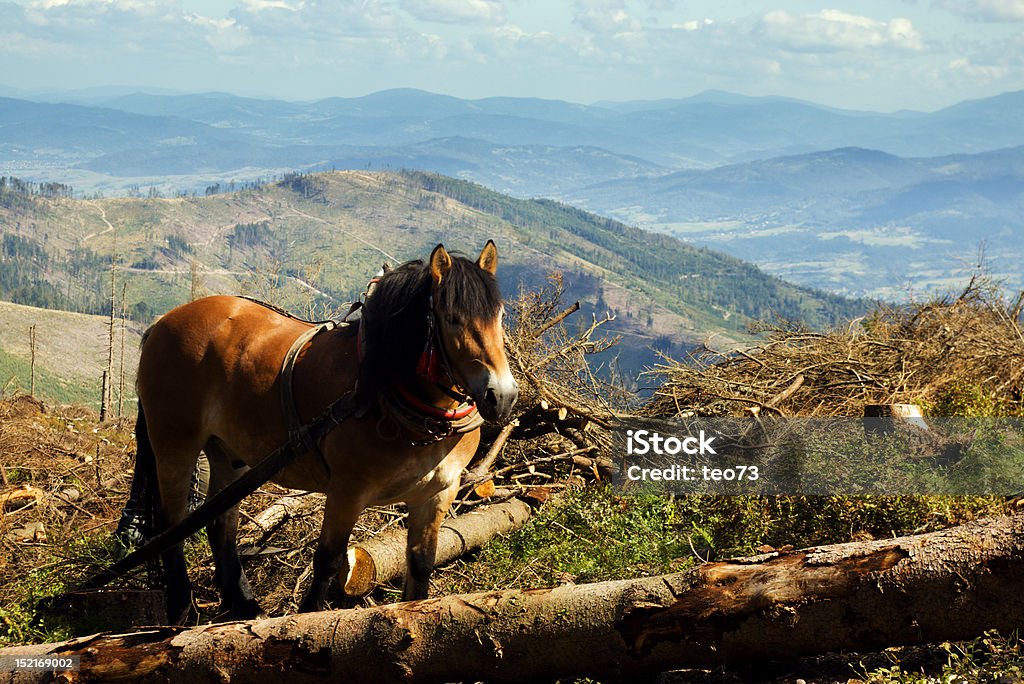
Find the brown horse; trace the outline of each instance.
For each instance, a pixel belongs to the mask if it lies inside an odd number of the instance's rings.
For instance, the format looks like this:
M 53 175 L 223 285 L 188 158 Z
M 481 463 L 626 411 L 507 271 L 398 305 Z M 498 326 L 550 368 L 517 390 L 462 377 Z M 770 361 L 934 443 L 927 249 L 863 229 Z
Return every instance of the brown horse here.
M 360 409 L 330 432 L 316 450 L 294 460 L 272 479 L 283 486 L 327 493 L 323 525 L 313 563 L 313 579 L 299 610 L 323 610 L 332 578 L 347 574 L 347 543 L 358 514 L 367 506 L 402 501 L 408 503 L 408 566 L 403 595 L 406 600 L 426 598 L 434 561 L 438 529 L 458 490 L 461 474 L 479 446 L 479 420 L 462 431 L 452 429 L 450 421 L 472 419 L 476 411 L 486 420 L 506 421 L 519 394 L 504 352 L 501 300 L 495 276 L 498 252 L 489 240 L 476 262 L 450 254 L 439 244 L 426 262 L 411 261 L 385 274 L 365 302 L 362 321 L 319 333 L 302 348 L 295 362 L 292 385 L 299 419 L 308 424 L 344 393 L 354 390 Z M 312 326 L 242 297 L 213 296 L 178 307 L 161 318 L 144 335 L 138 376 L 137 471 L 150 467 L 155 474 L 159 492 L 158 525 L 171 526 L 185 518 L 191 476 L 201 449 L 209 456 L 211 496 L 288 439 L 287 417 L 281 403 L 282 363 L 291 345 Z M 207 525 L 224 610 L 234 619 L 261 615 L 241 566 L 236 546 L 238 506 Z M 180 544 L 162 555 L 170 621 L 182 621 L 191 609 L 191 589 Z

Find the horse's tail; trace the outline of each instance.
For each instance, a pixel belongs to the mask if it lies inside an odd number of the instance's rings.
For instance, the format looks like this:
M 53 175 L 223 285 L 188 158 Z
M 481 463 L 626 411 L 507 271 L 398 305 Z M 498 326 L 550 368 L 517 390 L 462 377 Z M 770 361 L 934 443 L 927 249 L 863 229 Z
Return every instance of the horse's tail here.
M 124 508 L 114 536 L 126 544 L 138 544 L 147 540 L 153 535 L 156 510 L 158 503 L 158 492 L 156 478 L 156 465 L 155 454 L 150 441 L 144 411 L 140 401 L 135 430 L 136 440 L 136 454 L 134 471 L 129 498 Z

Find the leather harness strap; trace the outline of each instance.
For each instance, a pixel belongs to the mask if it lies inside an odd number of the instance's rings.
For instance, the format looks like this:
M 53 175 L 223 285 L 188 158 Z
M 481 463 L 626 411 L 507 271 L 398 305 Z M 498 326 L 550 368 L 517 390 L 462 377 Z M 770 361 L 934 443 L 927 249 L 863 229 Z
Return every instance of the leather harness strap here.
M 301 443 L 306 450 L 317 455 L 328 476 L 330 476 L 330 469 L 317 443 L 310 440 L 309 430 L 303 430 L 303 425 L 294 400 L 293 378 L 295 363 L 302 350 L 320 333 L 334 329 L 338 325 L 332 321 L 328 321 L 307 330 L 303 333 L 292 343 L 283 360 L 281 371 L 281 398 L 284 415 L 290 441 Z
M 441 416 L 426 412 L 426 408 L 431 408 L 413 395 L 402 385 L 397 385 L 397 391 L 393 388 L 387 388 L 379 394 L 379 401 L 382 411 L 411 437 L 409 442 L 415 446 L 422 446 L 434 443 L 455 434 L 467 433 L 477 429 L 483 425 L 485 421 L 473 404 L 463 405 L 455 409 L 443 412 Z

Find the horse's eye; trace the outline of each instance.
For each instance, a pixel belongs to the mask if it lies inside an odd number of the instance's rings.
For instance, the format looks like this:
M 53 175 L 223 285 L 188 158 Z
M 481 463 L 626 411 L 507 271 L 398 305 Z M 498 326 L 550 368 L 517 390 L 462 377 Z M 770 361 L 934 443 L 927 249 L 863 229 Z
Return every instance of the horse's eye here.
M 461 317 L 457 315 L 453 314 L 449 314 L 447 317 L 447 321 L 449 325 L 454 326 L 460 326 L 463 322 Z

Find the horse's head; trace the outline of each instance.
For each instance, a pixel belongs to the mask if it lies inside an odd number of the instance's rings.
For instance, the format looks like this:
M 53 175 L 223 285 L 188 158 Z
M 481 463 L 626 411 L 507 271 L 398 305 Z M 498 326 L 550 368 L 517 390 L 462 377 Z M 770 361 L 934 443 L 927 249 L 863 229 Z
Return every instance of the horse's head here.
M 439 244 L 431 254 L 428 264 L 431 280 L 433 314 L 437 327 L 437 338 L 454 381 L 470 393 L 484 419 L 502 421 L 507 420 L 518 398 L 518 386 L 510 370 L 505 351 L 502 320 L 504 311 L 495 276 L 498 258 L 494 241 L 488 241 L 475 263 L 459 257 L 455 259 Z

